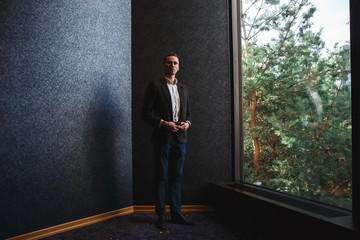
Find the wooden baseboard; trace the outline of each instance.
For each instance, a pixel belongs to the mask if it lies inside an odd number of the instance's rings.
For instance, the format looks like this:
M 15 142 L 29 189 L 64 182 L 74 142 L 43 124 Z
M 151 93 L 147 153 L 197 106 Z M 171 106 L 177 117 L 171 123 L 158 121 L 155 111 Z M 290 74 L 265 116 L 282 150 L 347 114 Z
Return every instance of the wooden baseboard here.
M 71 230 L 89 225 L 107 220 L 113 218 L 136 212 L 155 212 L 155 206 L 147 205 L 145 206 L 132 206 L 124 208 L 101 214 L 81 219 L 47 228 L 36 231 L 7 239 L 8 240 L 36 240 L 40 239 L 61 233 Z M 212 212 L 216 210 L 208 205 L 182 205 L 182 212 Z M 166 206 L 166 211 L 170 210 L 169 206 Z
M 213 212 L 216 210 L 209 205 L 183 205 L 182 207 L 182 211 L 185 212 Z M 134 212 L 155 212 L 155 206 L 151 205 L 136 205 L 138 206 L 133 206 L 134 208 Z M 169 205 L 166 205 L 166 211 L 170 213 L 170 209 Z
M 8 240 L 35 240 L 43 238 L 64 232 L 85 226 L 103 221 L 120 216 L 132 213 L 134 212 L 133 207 L 134 206 L 129 206 L 131 207 L 128 207 L 97 215 L 66 223 L 55 226 L 40 230 L 7 239 Z

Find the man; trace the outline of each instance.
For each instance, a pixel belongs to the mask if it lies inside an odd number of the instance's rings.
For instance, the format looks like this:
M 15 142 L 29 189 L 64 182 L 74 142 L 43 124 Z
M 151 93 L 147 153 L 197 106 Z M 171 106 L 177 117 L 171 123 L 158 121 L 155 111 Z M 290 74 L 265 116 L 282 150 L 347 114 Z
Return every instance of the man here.
M 157 227 L 161 229 L 166 229 L 165 201 L 166 195 L 165 184 L 168 170 L 169 172 L 169 195 L 171 218 L 173 222 L 188 225 L 193 225 L 193 222 L 186 218 L 181 212 L 181 180 L 186 150 L 185 144 L 187 141 L 187 131 L 191 125 L 191 115 L 189 101 L 189 93 L 188 88 L 177 80 L 175 76 L 179 69 L 179 57 L 174 53 L 170 53 L 165 58 L 162 66 L 166 75 L 160 80 L 151 82 L 147 88 L 144 104 L 142 110 L 142 119 L 152 125 L 153 129 L 152 140 L 154 144 L 155 156 L 155 209 L 158 216 Z

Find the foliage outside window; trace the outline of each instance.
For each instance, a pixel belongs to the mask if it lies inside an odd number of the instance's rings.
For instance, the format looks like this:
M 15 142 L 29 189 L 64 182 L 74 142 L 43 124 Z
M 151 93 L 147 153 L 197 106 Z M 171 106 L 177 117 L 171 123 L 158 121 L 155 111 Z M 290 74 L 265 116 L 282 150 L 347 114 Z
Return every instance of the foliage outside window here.
M 322 30 L 314 32 L 312 19 L 317 9 L 310 0 L 240 0 L 241 17 L 242 57 L 244 140 L 244 181 L 283 192 L 345 208 L 351 209 L 352 197 L 351 169 L 352 163 L 351 140 L 352 136 L 350 66 L 350 43 L 340 43 L 331 48 L 325 48 L 325 41 L 322 37 Z

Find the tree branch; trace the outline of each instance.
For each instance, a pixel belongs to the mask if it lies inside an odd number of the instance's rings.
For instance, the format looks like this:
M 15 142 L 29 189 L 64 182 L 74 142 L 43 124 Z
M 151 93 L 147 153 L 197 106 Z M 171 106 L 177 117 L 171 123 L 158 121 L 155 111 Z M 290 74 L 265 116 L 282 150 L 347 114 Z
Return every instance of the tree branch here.
M 323 128 L 318 135 L 317 138 L 321 138 L 326 129 L 328 128 L 330 123 L 330 119 L 331 113 L 335 104 L 335 102 L 337 98 L 343 83 L 343 80 L 345 79 L 342 78 L 336 93 L 329 110 L 327 118 Z

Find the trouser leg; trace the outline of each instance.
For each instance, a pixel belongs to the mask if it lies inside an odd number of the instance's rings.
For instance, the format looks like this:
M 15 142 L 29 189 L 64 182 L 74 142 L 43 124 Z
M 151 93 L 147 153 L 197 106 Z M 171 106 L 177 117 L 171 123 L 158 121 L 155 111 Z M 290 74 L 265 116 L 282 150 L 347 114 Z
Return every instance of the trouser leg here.
M 171 215 L 175 215 L 181 212 L 182 203 L 181 199 L 182 177 L 183 169 L 186 152 L 185 143 L 175 142 L 172 146 L 171 151 L 169 157 L 169 185 L 170 205 Z
M 165 186 L 167 174 L 168 164 L 168 160 L 170 148 L 170 144 L 155 144 L 155 169 L 154 180 L 155 206 L 155 210 L 158 215 L 162 215 L 166 213 L 165 206 L 166 193 Z

